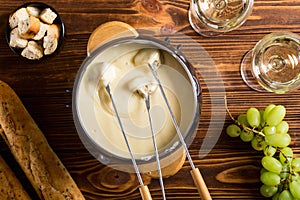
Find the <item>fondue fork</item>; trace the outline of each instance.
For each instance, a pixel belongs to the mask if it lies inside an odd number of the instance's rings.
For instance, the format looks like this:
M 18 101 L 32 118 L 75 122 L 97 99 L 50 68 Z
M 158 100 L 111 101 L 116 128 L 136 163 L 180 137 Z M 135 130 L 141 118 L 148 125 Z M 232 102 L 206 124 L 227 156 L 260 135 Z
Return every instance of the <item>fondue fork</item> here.
M 192 169 L 190 172 L 200 195 L 203 200 L 210 200 L 212 199 L 202 176 L 198 168 L 196 168 L 189 153 L 188 149 L 178 125 L 170 105 L 163 88 L 162 86 L 156 70 L 157 70 L 160 65 L 160 63 L 155 61 L 152 64 L 148 63 L 148 65 L 152 73 L 158 84 L 158 86 L 160 90 L 164 100 L 167 106 L 173 123 L 176 130 L 177 134 L 184 149 L 189 162 Z
M 112 96 L 109 84 L 111 80 L 115 77 L 115 71 L 114 66 L 109 66 L 109 64 L 107 63 L 100 63 L 101 70 L 100 71 L 100 78 L 102 82 L 102 83 L 110 97 L 112 104 L 114 110 L 122 133 L 127 147 L 129 152 L 132 163 L 136 174 L 140 185 L 139 189 L 143 200 L 152 200 L 152 198 L 149 190 L 147 186 L 145 185 L 144 184 L 138 167 L 131 148 L 129 143 L 123 126 L 118 112 L 116 106 L 113 96 Z
M 136 79 L 135 79 L 131 85 L 137 92 L 140 96 L 144 98 L 145 104 L 147 110 L 149 121 L 152 138 L 155 152 L 156 159 L 157 169 L 159 176 L 159 180 L 162 192 L 162 194 L 163 200 L 166 200 L 165 192 L 164 187 L 163 180 L 160 163 L 159 159 L 159 155 L 157 145 L 156 138 L 153 127 L 152 118 L 150 111 L 150 99 L 151 93 L 153 93 L 157 88 L 157 84 L 152 82 L 148 79 L 138 78 Z M 136 90 L 136 85 L 134 84 L 138 84 Z M 138 85 L 141 83 L 143 85 Z

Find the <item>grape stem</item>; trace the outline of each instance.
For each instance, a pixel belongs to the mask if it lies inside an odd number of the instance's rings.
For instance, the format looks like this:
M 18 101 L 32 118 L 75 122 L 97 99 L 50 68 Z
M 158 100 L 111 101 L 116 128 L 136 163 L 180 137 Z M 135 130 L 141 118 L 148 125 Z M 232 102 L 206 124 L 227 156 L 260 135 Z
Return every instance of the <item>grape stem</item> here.
M 265 134 L 261 131 L 255 130 L 255 127 L 252 128 L 252 129 L 241 123 L 234 118 L 231 113 L 228 107 L 227 102 L 227 98 L 225 94 L 224 98 L 225 104 L 225 108 L 232 121 L 237 125 L 242 128 L 245 132 L 250 133 L 254 132 L 253 133 L 263 136 L 264 138 L 265 136 Z

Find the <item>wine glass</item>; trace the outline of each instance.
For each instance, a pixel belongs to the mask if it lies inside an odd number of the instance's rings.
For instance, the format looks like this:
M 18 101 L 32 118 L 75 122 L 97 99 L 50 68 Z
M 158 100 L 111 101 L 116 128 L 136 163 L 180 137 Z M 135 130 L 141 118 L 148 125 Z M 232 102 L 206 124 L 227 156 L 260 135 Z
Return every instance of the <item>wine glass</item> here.
M 241 64 L 241 74 L 244 81 L 248 86 L 255 90 L 262 92 L 268 91 L 280 94 L 293 91 L 300 87 L 300 37 L 296 34 L 288 32 L 277 32 L 275 33 L 271 33 L 263 37 L 255 46 L 252 50 L 245 54 Z
M 219 35 L 237 28 L 243 24 L 251 13 L 254 1 L 255 0 L 191 0 L 190 4 L 189 13 L 189 21 L 192 27 L 195 31 L 201 35 L 208 37 L 218 36 Z

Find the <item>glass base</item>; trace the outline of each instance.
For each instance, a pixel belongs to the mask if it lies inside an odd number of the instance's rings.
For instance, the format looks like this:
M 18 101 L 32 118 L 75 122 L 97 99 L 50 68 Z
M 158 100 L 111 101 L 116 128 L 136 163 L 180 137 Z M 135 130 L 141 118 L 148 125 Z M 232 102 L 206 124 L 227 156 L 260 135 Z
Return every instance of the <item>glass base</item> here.
M 208 28 L 200 19 L 194 16 L 191 10 L 192 9 L 189 9 L 188 14 L 189 22 L 192 28 L 199 34 L 206 37 L 216 37 L 224 33 L 224 32 L 217 31 L 213 31 L 213 30 Z
M 240 72 L 243 80 L 248 86 L 254 90 L 255 90 L 259 92 L 268 92 L 267 90 L 262 87 L 262 86 L 258 84 L 257 80 L 255 78 L 252 73 L 251 67 L 252 63 L 251 65 L 252 50 L 249 50 L 244 56 L 241 63 L 241 67 Z

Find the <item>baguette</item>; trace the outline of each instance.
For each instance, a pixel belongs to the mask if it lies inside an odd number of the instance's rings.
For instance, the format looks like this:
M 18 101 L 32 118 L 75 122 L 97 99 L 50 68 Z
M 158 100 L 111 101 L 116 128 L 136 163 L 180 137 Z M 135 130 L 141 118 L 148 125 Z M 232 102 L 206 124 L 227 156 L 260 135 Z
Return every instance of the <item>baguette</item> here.
M 20 36 L 25 39 L 31 39 L 39 32 L 40 28 L 40 20 L 37 18 L 33 16 L 29 16 L 29 18 L 22 20 L 18 22 L 18 28 Z
M 58 41 L 57 38 L 54 37 L 50 35 L 48 35 L 44 37 L 43 42 L 44 53 L 45 55 L 49 55 L 53 53 L 56 49 L 58 45 Z
M 19 21 L 22 21 L 30 17 L 29 16 L 29 15 L 26 9 L 25 8 L 21 8 L 19 9 L 15 12 L 9 16 L 9 24 L 11 29 L 12 29 L 18 26 Z
M 0 134 L 8 145 L 12 153 L 41 199 L 48 200 L 85 200 L 79 189 L 67 170 L 49 145 L 45 137 L 16 94 L 6 83 L 0 81 L 0 125 L 3 130 Z
M 44 38 L 43 43 L 44 53 L 45 55 L 49 55 L 53 53 L 57 48 L 58 44 L 58 41 L 60 30 L 59 26 L 55 24 L 51 24 L 53 25 L 49 25 L 47 32 L 47 34 Z
M 32 60 L 37 60 L 43 57 L 43 49 L 37 42 L 33 41 L 29 41 L 27 45 L 27 47 L 22 50 L 21 55 L 26 58 Z
M 45 8 L 40 14 L 40 19 L 46 23 L 51 24 L 53 23 L 57 16 L 58 15 L 49 8 Z
M 29 15 L 33 16 L 38 18 L 40 14 L 41 10 L 39 8 L 32 6 L 27 6 L 26 9 Z
M 0 156 L 0 199 L 3 200 L 12 200 L 10 199 L 19 200 L 31 200 L 31 199 L 27 192 L 26 192 L 21 184 L 12 171 L 6 163 L 4 159 Z M 0 128 L 0 133 L 1 131 L 1 126 Z
M 58 39 L 60 34 L 60 27 L 56 24 L 51 24 L 47 30 L 47 36 L 52 35 L 50 36 L 54 36 L 53 37 Z
M 28 42 L 27 40 L 20 37 L 19 34 L 18 30 L 19 29 L 15 28 L 11 31 L 10 36 L 10 45 L 11 47 L 20 48 L 25 48 L 27 46 Z
M 49 27 L 49 25 L 42 22 L 40 22 L 40 27 L 39 32 L 32 38 L 35 40 L 40 40 L 44 37 L 46 32 Z

